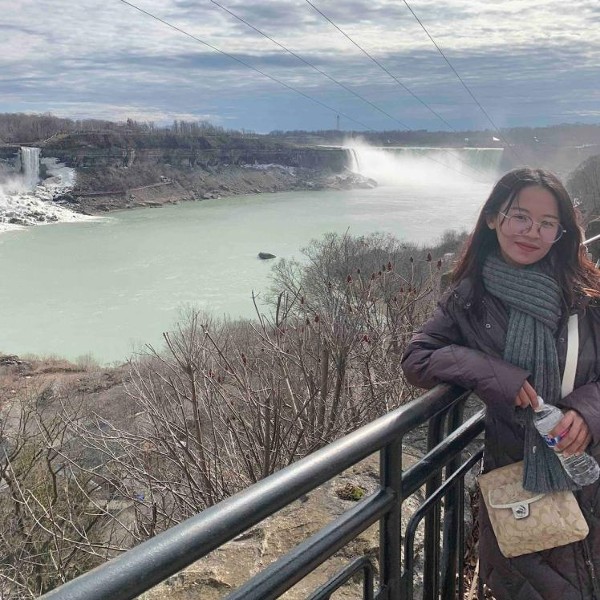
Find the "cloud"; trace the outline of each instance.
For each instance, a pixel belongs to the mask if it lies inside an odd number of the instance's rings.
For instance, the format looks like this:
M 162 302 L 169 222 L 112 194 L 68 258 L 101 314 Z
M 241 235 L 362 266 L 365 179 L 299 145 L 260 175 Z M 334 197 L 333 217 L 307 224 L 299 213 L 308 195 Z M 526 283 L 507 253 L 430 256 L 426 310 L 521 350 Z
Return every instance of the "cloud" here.
M 103 3 L 88 0 L 68 4 L 65 0 L 21 0 L 18 11 L 8 0 L 0 0 L 4 20 L 0 32 L 0 111 L 54 112 L 58 114 L 119 119 L 144 115 L 158 122 L 177 118 L 206 119 L 236 127 L 259 130 L 334 127 L 336 110 L 374 129 L 392 129 L 400 126 L 258 34 L 210 1 L 174 0 L 139 0 L 138 6 L 235 58 L 224 55 L 121 2 Z M 596 119 L 598 95 L 594 83 L 600 80 L 600 11 L 596 0 L 573 0 L 567 12 L 559 0 L 506 0 L 499 4 L 478 0 L 420 0 L 410 5 L 475 95 L 503 125 L 537 124 Z M 415 94 L 452 123 L 455 128 L 490 126 L 403 2 L 389 0 L 348 0 L 342 3 L 314 0 L 314 4 Z M 446 129 L 445 125 L 368 58 L 350 40 L 302 0 L 219 0 L 219 3 L 412 128 Z M 245 63 L 276 78 L 318 101 L 314 103 L 241 64 Z M 355 123 L 342 117 L 343 125 L 360 129 Z

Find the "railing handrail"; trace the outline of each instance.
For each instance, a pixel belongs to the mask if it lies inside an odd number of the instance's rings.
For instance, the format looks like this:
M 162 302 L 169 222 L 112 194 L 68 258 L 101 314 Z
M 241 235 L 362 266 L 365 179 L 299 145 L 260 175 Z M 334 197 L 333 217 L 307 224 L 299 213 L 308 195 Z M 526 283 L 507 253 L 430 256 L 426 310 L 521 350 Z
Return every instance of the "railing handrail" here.
M 278 559 L 227 596 L 227 600 L 268 600 L 278 597 L 311 570 L 323 562 L 323 557 L 329 557 L 353 538 L 358 530 L 363 531 L 389 510 L 394 502 L 398 502 L 398 498 L 389 489 L 381 489 L 352 509 L 348 510 L 322 530 L 306 540 Z M 433 449 L 420 461 L 402 473 L 402 499 L 407 498 L 428 481 L 432 474 L 437 469 L 451 461 L 478 433 L 478 424 L 483 428 L 484 411 L 479 411 L 444 439 L 443 445 Z
M 315 452 L 164 532 L 42 596 L 44 600 L 130 600 L 188 566 L 272 514 L 405 434 L 435 416 L 446 411 L 467 393 L 456 386 L 441 384 L 412 401 L 316 451 Z
M 595 241 L 600 239 L 600 234 L 597 235 L 582 242 L 583 245 L 586 246 L 591 243 Z

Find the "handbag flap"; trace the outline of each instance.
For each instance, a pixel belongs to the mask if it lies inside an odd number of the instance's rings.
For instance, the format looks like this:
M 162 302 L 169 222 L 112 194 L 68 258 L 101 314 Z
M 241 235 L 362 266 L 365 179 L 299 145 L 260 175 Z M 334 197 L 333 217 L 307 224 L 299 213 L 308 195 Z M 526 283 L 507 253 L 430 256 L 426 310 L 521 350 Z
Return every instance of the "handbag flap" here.
M 490 506 L 494 508 L 512 508 L 517 505 L 530 504 L 544 497 L 545 494 L 537 492 L 526 491 L 519 482 L 513 481 L 491 488 L 488 493 L 488 501 Z

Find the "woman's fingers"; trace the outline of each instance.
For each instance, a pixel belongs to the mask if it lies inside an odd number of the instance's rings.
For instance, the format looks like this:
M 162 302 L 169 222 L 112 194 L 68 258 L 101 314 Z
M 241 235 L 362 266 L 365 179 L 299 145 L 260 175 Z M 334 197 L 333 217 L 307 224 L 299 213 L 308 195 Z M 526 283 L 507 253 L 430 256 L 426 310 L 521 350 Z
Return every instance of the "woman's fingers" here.
M 528 396 L 527 395 L 525 391 L 521 388 L 518 393 L 515 403 L 515 405 L 522 408 L 526 408 L 529 404 Z
M 562 452 L 567 456 L 584 452 L 591 441 L 591 435 L 587 425 L 579 413 L 573 410 L 568 410 L 563 418 L 550 434 L 555 437 L 561 437 L 560 441 L 557 445 L 557 449 Z
M 531 384 L 526 380 L 520 389 L 515 400 L 515 406 L 519 407 L 524 408 L 531 405 L 534 409 L 538 407 L 537 394 L 535 390 Z
M 525 392 L 528 401 L 528 405 L 531 405 L 534 410 L 538 408 L 539 403 L 537 398 L 537 393 L 531 384 L 526 380 L 524 383 L 522 388 Z

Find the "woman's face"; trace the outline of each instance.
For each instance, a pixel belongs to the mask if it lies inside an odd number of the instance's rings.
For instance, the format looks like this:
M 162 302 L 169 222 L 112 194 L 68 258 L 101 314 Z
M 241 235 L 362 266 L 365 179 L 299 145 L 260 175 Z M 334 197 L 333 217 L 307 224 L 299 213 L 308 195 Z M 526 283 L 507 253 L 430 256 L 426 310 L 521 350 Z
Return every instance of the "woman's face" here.
M 502 257 L 509 264 L 518 267 L 534 264 L 545 257 L 552 247 L 552 242 L 544 241 L 540 233 L 540 224 L 544 223 L 545 229 L 551 229 L 552 224 L 557 224 L 560 228 L 558 203 L 553 194 L 545 188 L 538 186 L 529 186 L 521 190 L 507 211 L 508 200 L 501 208 L 498 214 L 487 219 L 488 226 L 496 231 Z M 526 216 L 533 220 L 533 225 L 529 231 L 518 233 L 509 224 L 509 218 L 514 216 L 517 218 L 512 221 L 527 221 Z

